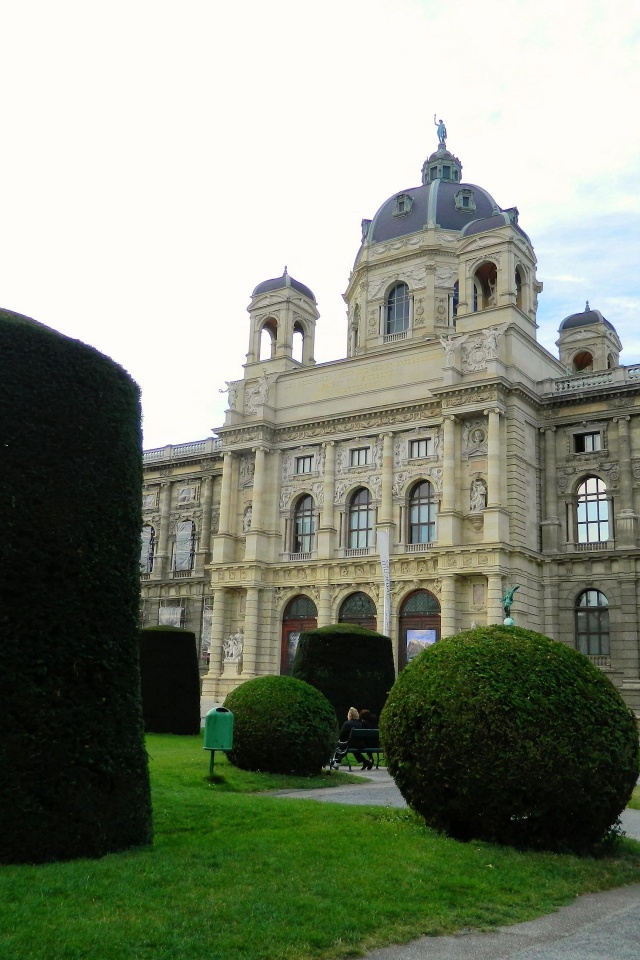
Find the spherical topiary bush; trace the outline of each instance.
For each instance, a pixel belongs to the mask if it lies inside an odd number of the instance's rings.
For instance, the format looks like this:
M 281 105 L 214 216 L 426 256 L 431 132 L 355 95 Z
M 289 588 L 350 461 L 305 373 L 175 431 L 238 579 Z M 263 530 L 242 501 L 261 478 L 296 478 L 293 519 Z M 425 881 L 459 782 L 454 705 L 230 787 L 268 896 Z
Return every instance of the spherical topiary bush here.
M 335 712 L 325 696 L 307 683 L 287 676 L 265 676 L 246 681 L 226 697 L 225 705 L 234 715 L 233 749 L 229 756 L 230 761 L 240 768 L 281 774 L 316 775 L 328 761 L 336 743 L 338 733 Z
M 626 805 L 638 776 L 638 735 L 635 719 L 610 681 L 581 653 L 539 634 L 514 627 L 493 626 L 474 630 L 438 642 L 411 662 L 397 679 L 379 721 L 388 767 L 405 799 L 432 827 L 462 841 L 474 838 L 522 847 L 583 852 L 602 839 Z

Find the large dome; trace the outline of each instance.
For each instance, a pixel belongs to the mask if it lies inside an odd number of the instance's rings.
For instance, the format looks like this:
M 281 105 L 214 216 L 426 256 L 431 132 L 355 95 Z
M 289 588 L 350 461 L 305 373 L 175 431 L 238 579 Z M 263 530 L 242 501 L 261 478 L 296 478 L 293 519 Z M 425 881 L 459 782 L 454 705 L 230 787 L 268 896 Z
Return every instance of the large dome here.
M 315 296 L 309 287 L 291 277 L 288 273 L 287 267 L 285 267 L 283 275 L 281 277 L 266 280 L 258 284 L 254 289 L 252 293 L 252 299 L 262 294 L 288 287 L 296 290 L 316 303 Z
M 462 166 L 458 159 L 442 145 L 424 163 L 422 171 L 423 184 L 397 192 L 383 203 L 367 227 L 363 241 L 367 245 L 388 242 L 422 230 L 428 227 L 456 231 L 463 237 L 499 228 L 510 223 L 528 240 L 526 233 L 517 225 L 518 213 L 516 208 L 501 209 L 487 190 L 475 184 L 461 181 Z

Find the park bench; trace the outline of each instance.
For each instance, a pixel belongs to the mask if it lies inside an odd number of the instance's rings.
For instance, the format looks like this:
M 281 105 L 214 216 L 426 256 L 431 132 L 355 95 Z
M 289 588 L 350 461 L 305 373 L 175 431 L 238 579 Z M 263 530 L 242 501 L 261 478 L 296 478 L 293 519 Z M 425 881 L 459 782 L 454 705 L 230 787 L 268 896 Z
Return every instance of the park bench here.
M 348 755 L 356 751 L 365 754 L 372 754 L 375 758 L 375 768 L 379 769 L 380 758 L 384 753 L 383 747 L 380 745 L 378 729 L 354 728 L 351 731 L 346 753 L 344 757 L 347 763 L 350 773 L 352 765 Z

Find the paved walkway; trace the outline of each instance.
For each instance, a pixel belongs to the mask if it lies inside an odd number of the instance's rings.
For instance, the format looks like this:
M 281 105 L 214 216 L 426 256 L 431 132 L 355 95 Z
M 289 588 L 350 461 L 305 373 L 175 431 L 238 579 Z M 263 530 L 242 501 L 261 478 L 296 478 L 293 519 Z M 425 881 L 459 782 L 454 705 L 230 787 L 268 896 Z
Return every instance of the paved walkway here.
M 498 960 L 640 960 L 640 884 L 578 897 L 575 902 L 552 914 L 528 922 L 500 928 L 485 934 L 472 932 L 440 937 L 425 937 L 404 946 L 394 946 L 373 951 L 366 955 L 366 960 Z M 361 776 L 367 780 L 361 784 L 351 784 L 331 789 L 278 791 L 274 795 L 336 803 L 401 807 L 406 804 L 386 769 L 374 770 Z M 627 836 L 640 840 L 640 811 L 626 810 L 622 816 L 622 824 Z

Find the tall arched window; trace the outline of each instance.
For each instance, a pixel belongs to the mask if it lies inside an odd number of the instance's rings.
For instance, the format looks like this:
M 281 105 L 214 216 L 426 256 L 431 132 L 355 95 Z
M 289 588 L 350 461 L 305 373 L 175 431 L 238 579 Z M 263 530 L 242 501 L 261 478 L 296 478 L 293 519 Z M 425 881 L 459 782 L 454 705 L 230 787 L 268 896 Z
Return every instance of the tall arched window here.
M 577 488 L 577 502 L 576 509 L 577 537 L 578 543 L 606 542 L 609 538 L 609 504 L 606 491 L 606 484 L 600 478 L 593 476 L 585 479 Z
M 418 483 L 411 489 L 409 504 L 409 543 L 414 544 L 434 542 L 436 536 L 436 503 L 433 485 L 427 480 Z
M 282 627 L 281 673 L 286 675 L 290 674 L 301 631 L 312 630 L 317 627 L 317 610 L 313 600 L 303 595 L 298 595 L 288 603 L 283 614 Z
M 311 495 L 304 495 L 298 501 L 295 508 L 292 550 L 293 554 L 304 553 L 310 553 L 314 547 L 315 524 L 314 503 Z
M 579 651 L 589 656 L 608 656 L 610 652 L 610 639 L 608 601 L 606 596 L 598 590 L 589 589 L 582 592 L 577 598 L 575 608 L 575 624 L 576 646 Z
M 348 548 L 353 549 L 362 549 L 370 547 L 373 543 L 374 511 L 371 505 L 371 494 L 367 488 L 361 488 L 352 495 L 349 507 L 348 528 Z
M 274 358 L 275 354 L 277 337 L 277 323 L 273 318 L 269 318 L 264 324 L 260 333 L 259 360 L 266 360 Z
M 181 521 L 176 524 L 176 533 L 173 554 L 173 559 L 172 568 L 174 572 L 184 572 L 191 571 L 194 565 L 195 549 L 195 524 L 191 521 Z
M 153 567 L 155 536 L 154 528 L 150 525 L 143 525 L 141 533 L 140 570 L 142 576 L 151 574 Z
M 400 333 L 407 330 L 409 325 L 409 314 L 410 302 L 408 286 L 404 283 L 399 283 L 392 288 L 387 297 L 385 331 L 385 335 L 390 335 Z
M 373 600 L 366 594 L 362 592 L 356 592 L 349 595 L 343 602 L 340 607 L 338 618 L 338 622 L 355 624 L 375 631 L 377 627 L 376 614 L 376 608 Z

